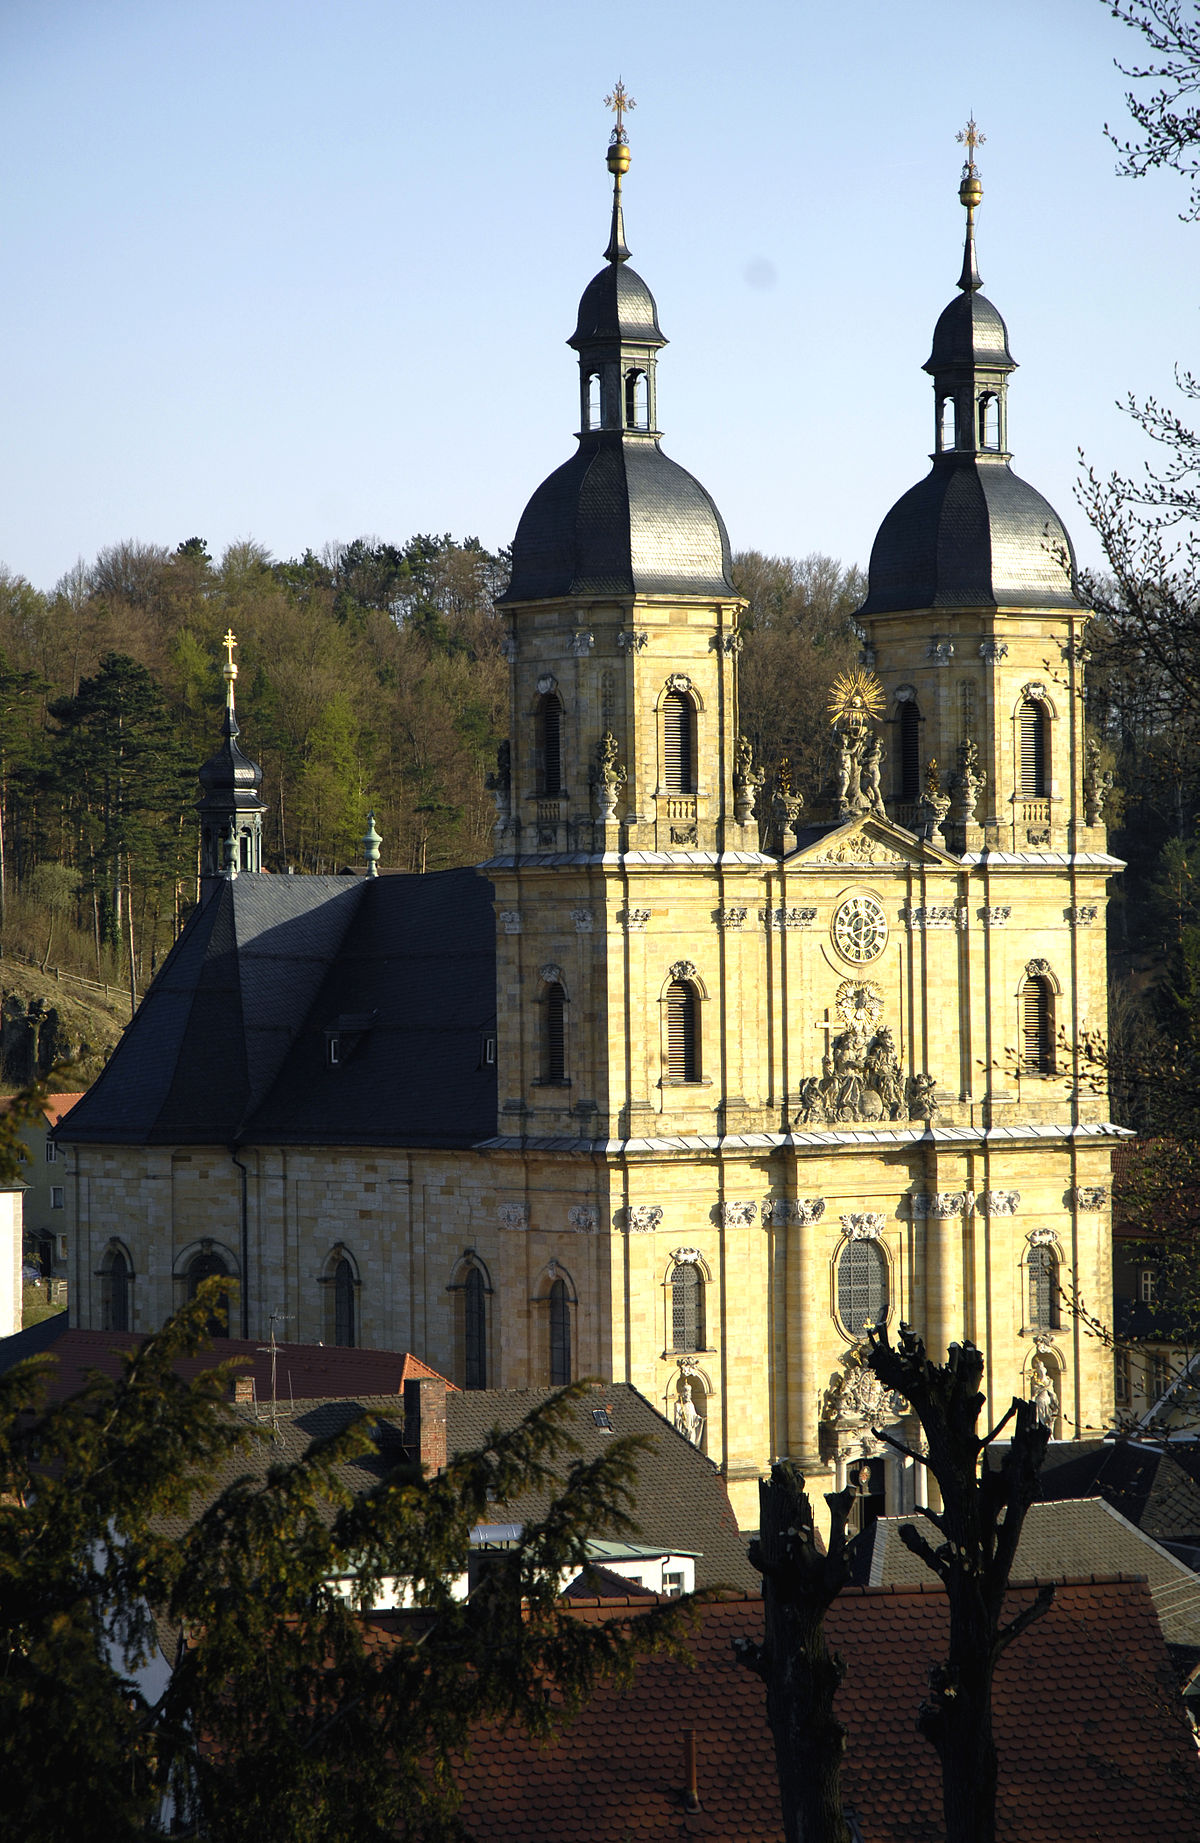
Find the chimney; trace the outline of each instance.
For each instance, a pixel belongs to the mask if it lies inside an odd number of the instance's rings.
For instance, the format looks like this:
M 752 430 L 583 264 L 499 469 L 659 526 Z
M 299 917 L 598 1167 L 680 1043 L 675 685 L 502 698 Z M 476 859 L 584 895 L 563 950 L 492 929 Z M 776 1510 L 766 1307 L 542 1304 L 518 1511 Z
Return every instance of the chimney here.
M 689 1812 L 699 1812 L 702 1808 L 698 1794 L 698 1780 L 696 1730 L 692 1728 L 683 1729 L 684 1747 L 684 1763 L 685 1785 L 684 1802 L 685 1810 Z
M 254 1403 L 255 1397 L 255 1382 L 252 1374 L 236 1374 L 233 1380 L 233 1400 L 235 1405 L 250 1405 Z
M 420 1463 L 426 1474 L 432 1476 L 444 1469 L 447 1462 L 446 1382 L 441 1378 L 431 1377 L 405 1381 L 403 1389 L 405 1442 L 412 1457 Z

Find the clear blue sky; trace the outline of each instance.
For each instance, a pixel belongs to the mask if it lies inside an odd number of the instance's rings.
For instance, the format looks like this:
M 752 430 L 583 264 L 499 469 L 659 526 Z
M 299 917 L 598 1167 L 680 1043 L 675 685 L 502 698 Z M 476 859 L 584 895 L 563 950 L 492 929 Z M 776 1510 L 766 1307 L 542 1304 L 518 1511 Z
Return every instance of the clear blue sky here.
M 1097 0 L 1016 0 L 968 9 L 956 1 L 644 0 L 635 8 L 492 0 L 7 0 L 0 18 L 0 561 L 44 588 L 107 542 L 256 539 L 278 557 L 365 533 L 398 541 L 422 529 L 508 542 L 529 493 L 572 450 L 578 398 L 569 336 L 580 291 L 600 265 L 609 207 L 604 96 L 620 73 L 633 95 L 627 236 L 671 342 L 660 361 L 659 408 L 667 451 L 709 486 L 738 546 L 864 561 L 887 506 L 927 468 L 932 391 L 920 368 L 961 259 L 957 132 L 972 109 L 985 133 L 979 265 L 1020 363 L 1010 394 L 1014 464 L 1063 512 L 1085 558 L 1096 554 L 1071 495 L 1080 445 L 1100 467 L 1139 465 L 1144 450 L 1114 402 L 1126 392 L 1170 394 L 1175 363 L 1196 364 L 1200 229 L 1178 221 L 1187 196 L 1180 179 L 1118 180 L 1102 124 L 1124 127 L 1123 80 L 1112 64 L 1141 45 Z

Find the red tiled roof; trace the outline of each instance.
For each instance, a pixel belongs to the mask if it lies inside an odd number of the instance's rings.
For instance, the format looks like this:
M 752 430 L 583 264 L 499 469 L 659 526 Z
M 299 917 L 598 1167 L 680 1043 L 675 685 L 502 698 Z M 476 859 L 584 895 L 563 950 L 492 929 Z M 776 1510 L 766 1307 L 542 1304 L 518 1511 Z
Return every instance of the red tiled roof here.
M 49 1126 L 55 1126 L 83 1097 L 84 1091 L 72 1093 L 57 1093 L 48 1096 L 42 1110 L 43 1116 Z M 13 1096 L 0 1097 L 0 1113 L 6 1112 L 11 1108 Z
M 370 1395 L 400 1394 L 406 1381 L 437 1376 L 437 1372 L 410 1353 L 316 1345 L 280 1343 L 276 1355 L 276 1390 L 280 1400 L 322 1397 L 336 1399 Z M 48 1389 L 49 1399 L 59 1399 L 78 1391 L 92 1368 L 112 1377 L 120 1375 L 120 1353 L 142 1345 L 145 1336 L 68 1328 L 44 1349 L 57 1359 L 57 1369 Z M 271 1400 L 271 1356 L 259 1340 L 219 1339 L 208 1350 L 178 1361 L 177 1372 L 187 1379 L 232 1357 L 249 1358 L 239 1373 L 252 1376 L 258 1401 Z M 17 1338 L 0 1343 L 0 1355 L 14 1361 L 26 1352 L 14 1348 Z
M 731 1843 L 781 1843 L 782 1831 L 773 1749 L 760 1680 L 734 1660 L 732 1639 L 762 1636 L 762 1602 L 736 1599 L 702 1609 L 690 1645 L 697 1668 L 658 1657 L 643 1662 L 631 1687 L 599 1689 L 572 1727 L 546 1746 L 513 1729 L 481 1728 L 459 1773 L 467 1829 L 489 1843 L 674 1843 L 685 1835 Z M 1169 1661 L 1144 1581 L 1118 1578 L 1060 1584 L 1053 1607 L 1000 1659 L 993 1713 L 1001 1763 L 997 1837 L 1004 1843 L 1125 1843 L 1141 1836 L 1200 1841 L 1200 1765 L 1173 1687 Z M 829 1641 L 848 1664 L 837 1707 L 850 1735 L 842 1789 L 866 1843 L 937 1843 L 944 1836 L 938 1758 L 914 1727 L 930 1664 L 943 1655 L 946 1624 L 945 1596 L 936 1588 L 849 1589 L 829 1609 Z M 701 1812 L 683 1811 L 684 1730 L 696 1729 Z M 579 1618 L 612 1618 L 612 1606 L 584 1606 Z M 1029 1600 L 1027 1588 L 1012 1590 L 1010 1609 Z

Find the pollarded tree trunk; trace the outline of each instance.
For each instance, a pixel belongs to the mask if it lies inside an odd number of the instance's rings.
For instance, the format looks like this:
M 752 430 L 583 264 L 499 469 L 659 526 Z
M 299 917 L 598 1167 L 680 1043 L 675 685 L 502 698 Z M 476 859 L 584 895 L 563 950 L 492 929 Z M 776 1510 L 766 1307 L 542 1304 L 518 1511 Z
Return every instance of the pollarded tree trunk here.
M 940 1577 L 947 1595 L 951 1627 L 946 1661 L 930 1670 L 928 1700 L 922 1705 L 918 1726 L 938 1751 L 941 1760 L 946 1843 L 994 1843 L 998 1766 L 991 1719 L 992 1680 L 996 1663 L 1009 1644 L 1050 1606 L 1054 1589 L 1044 1587 L 1026 1608 L 1002 1625 L 1004 1599 L 1024 1519 L 1035 1494 L 1049 1436 L 1032 1403 L 1016 1399 L 998 1427 L 979 1436 L 983 1355 L 969 1340 L 951 1346 L 946 1365 L 930 1362 L 921 1339 L 903 1325 L 898 1349 L 889 1344 L 885 1326 L 872 1333 L 868 1364 L 882 1383 L 907 1399 L 923 1430 L 928 1448 L 927 1464 L 941 1491 L 942 1510 L 921 1512 L 943 1539 L 935 1549 L 915 1524 L 901 1526 L 900 1539 Z M 989 1466 L 987 1448 L 1011 1418 L 1016 1425 L 999 1468 Z
M 834 1699 L 844 1673 L 842 1661 L 827 1648 L 823 1619 L 830 1604 L 850 1579 L 845 1555 L 846 1523 L 853 1490 L 827 1496 L 833 1519 L 828 1553 L 818 1549 L 804 1477 L 791 1461 L 774 1463 L 769 1480 L 760 1481 L 760 1534 L 749 1550 L 750 1561 L 763 1574 L 764 1640 L 760 1646 L 744 1640 L 734 1646 L 740 1660 L 764 1679 L 767 1691 L 767 1713 L 773 1736 L 787 1843 L 852 1843 L 843 1812 L 839 1777 L 847 1733 L 834 1712 Z

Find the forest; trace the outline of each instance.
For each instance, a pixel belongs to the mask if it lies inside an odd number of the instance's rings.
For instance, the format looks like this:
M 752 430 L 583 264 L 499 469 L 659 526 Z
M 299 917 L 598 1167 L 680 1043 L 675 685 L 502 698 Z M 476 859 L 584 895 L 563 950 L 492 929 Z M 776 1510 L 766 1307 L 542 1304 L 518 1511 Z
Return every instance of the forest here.
M 495 809 L 484 782 L 507 724 L 507 675 L 496 603 L 508 580 L 507 555 L 489 553 L 476 539 L 422 534 L 398 545 L 365 538 L 281 562 L 253 543 L 235 544 L 215 561 L 200 537 L 167 547 L 124 541 L 74 569 L 47 594 L 11 574 L 0 575 L 0 902 L 4 952 L 141 992 L 197 899 L 197 769 L 218 744 L 224 692 L 222 635 L 231 628 L 237 639 L 237 698 L 243 745 L 264 770 L 265 864 L 270 870 L 327 873 L 359 861 L 368 808 L 375 812 L 384 867 L 422 873 L 486 856 Z M 771 558 L 749 551 L 736 558 L 737 587 L 749 602 L 741 675 L 743 724 L 763 762 L 787 758 L 802 790 L 818 775 L 825 687 L 857 649 L 848 621 L 865 587 L 860 572 L 823 557 Z

